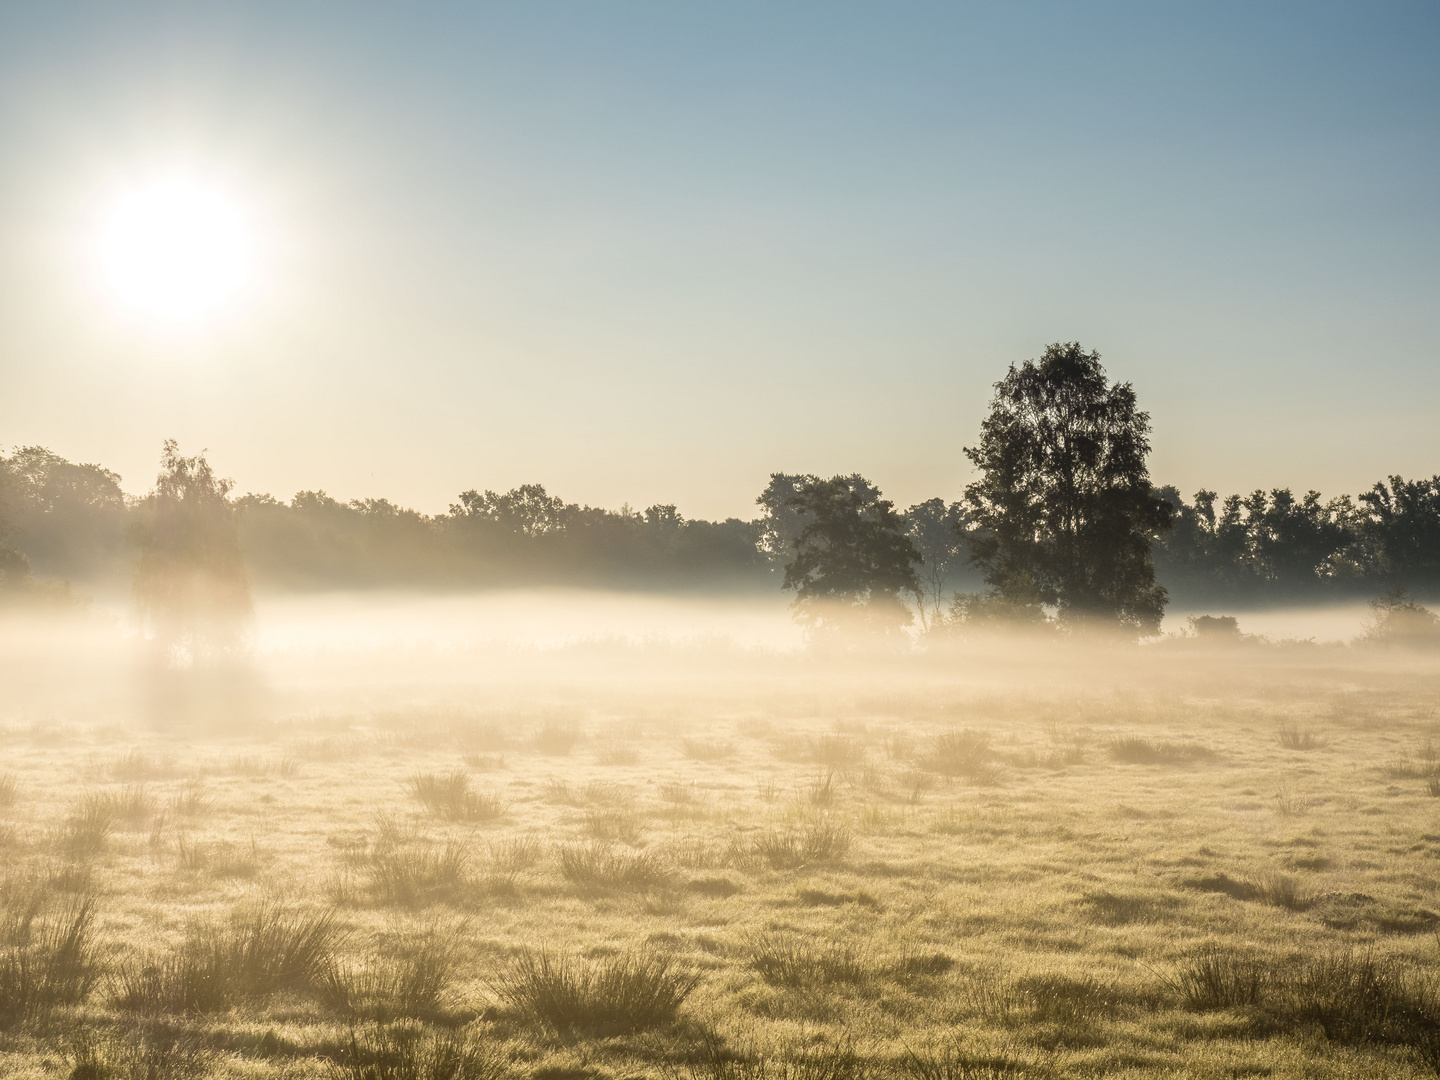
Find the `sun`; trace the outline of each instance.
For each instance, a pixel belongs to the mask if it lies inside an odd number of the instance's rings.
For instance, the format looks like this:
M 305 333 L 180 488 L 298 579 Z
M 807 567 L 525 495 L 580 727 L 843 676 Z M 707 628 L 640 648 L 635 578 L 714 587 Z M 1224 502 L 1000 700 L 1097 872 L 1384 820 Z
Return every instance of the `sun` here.
M 123 312 L 159 329 L 188 329 L 207 324 L 239 303 L 252 286 L 256 268 L 256 229 L 240 200 L 221 187 L 185 174 L 158 177 L 126 190 L 115 199 L 101 219 L 94 247 L 96 269 L 103 289 Z

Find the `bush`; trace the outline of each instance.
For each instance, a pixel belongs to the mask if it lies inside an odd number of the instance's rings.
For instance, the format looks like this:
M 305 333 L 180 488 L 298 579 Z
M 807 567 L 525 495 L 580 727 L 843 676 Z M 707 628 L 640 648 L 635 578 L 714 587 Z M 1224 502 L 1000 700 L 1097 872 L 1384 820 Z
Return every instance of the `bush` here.
M 575 844 L 562 846 L 559 853 L 562 875 L 573 884 L 590 891 L 641 891 L 669 886 L 672 879 L 670 867 L 654 853 L 616 851 L 603 842 L 593 842 L 585 845 Z
M 196 927 L 176 951 L 122 967 L 116 975 L 114 1001 L 117 1008 L 140 1013 L 191 1013 L 216 1011 L 237 1003 L 263 1001 L 280 992 L 310 992 L 322 989 L 331 981 L 335 950 L 344 936 L 331 910 L 314 913 L 288 913 L 263 903 L 251 915 L 237 916 L 225 927 Z
M 518 1016 L 561 1033 L 619 1034 L 645 1030 L 673 1022 L 682 1004 L 698 985 L 699 975 L 678 970 L 672 957 L 658 953 L 625 952 L 590 962 L 527 949 L 520 954 L 495 992 Z
M 329 1065 L 328 1071 L 333 1080 L 492 1080 L 505 1074 L 504 1065 L 461 1031 L 430 1031 L 413 1022 L 352 1029 L 346 1042 Z
M 416 773 L 409 781 L 410 792 L 430 813 L 450 821 L 465 822 L 484 822 L 496 820 L 503 815 L 503 806 L 497 797 L 470 791 L 470 776 L 464 770 L 456 770 L 442 776 L 429 773 Z

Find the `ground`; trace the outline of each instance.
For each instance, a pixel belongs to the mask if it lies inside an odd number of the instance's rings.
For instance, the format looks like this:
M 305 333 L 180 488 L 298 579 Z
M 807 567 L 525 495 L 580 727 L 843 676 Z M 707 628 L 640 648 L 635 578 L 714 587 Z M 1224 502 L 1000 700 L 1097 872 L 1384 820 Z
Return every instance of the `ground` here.
M 1349 647 L 967 643 L 940 652 L 809 655 L 666 643 L 297 654 L 238 662 L 226 671 L 136 674 L 134 655 L 35 636 L 7 651 L 0 752 L 6 934 L 0 970 L 0 1071 L 9 1076 L 425 1076 L 787 1078 L 1046 1076 L 1428 1076 L 1440 1062 L 1434 978 L 1440 958 L 1440 663 L 1428 657 Z

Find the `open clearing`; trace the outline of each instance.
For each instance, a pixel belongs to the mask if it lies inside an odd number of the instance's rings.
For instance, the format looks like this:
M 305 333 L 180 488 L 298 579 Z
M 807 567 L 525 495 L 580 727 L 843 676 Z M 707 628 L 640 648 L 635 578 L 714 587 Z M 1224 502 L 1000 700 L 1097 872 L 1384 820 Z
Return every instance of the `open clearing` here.
M 125 653 L 33 635 L 6 651 L 0 757 L 5 914 L 0 962 L 0 1072 L 7 1076 L 472 1077 L 849 1080 L 882 1074 L 936 1080 L 1002 1076 L 1428 1076 L 1440 1065 L 1436 975 L 1440 968 L 1440 662 L 1349 648 L 1249 646 L 1221 652 L 1172 643 L 1140 650 L 974 646 L 947 655 L 806 657 L 714 646 L 576 645 L 553 649 L 357 650 L 269 657 L 258 671 L 135 682 Z

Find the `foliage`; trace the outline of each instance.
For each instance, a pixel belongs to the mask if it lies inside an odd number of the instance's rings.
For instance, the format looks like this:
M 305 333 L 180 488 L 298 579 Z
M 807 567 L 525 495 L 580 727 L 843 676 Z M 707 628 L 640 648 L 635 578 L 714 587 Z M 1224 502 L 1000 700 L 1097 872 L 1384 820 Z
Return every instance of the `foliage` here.
M 1071 343 L 1048 346 L 1040 360 L 1012 367 L 999 384 L 978 445 L 965 451 L 982 476 L 966 488 L 966 501 L 976 524 L 971 553 L 997 594 L 1028 604 L 1033 597 L 1057 608 L 1062 621 L 1110 620 L 1145 634 L 1157 633 L 1166 600 L 1165 590 L 1156 584 L 1150 542 L 1170 525 L 1173 509 L 1152 492 L 1145 460 L 1149 450 L 1149 416 L 1138 409 L 1131 384 L 1110 384 L 1096 354 Z
M 910 624 L 914 618 L 903 597 L 921 598 L 921 589 L 913 568 L 921 559 L 892 503 L 859 474 L 824 479 L 808 476 L 799 480 L 785 504 L 806 522 L 794 542 L 793 557 L 786 565 L 782 587 L 796 591 L 794 606 L 798 618 L 817 629 L 854 628 L 888 634 Z
M 251 610 L 249 584 L 238 536 L 235 509 L 228 497 L 232 483 L 217 477 L 203 454 L 183 458 L 174 440 L 165 440 L 156 488 L 146 501 L 146 513 L 138 530 L 139 559 L 134 579 L 134 599 L 139 613 L 159 645 L 197 660 L 228 651 L 239 643 Z

